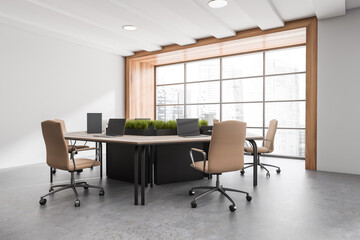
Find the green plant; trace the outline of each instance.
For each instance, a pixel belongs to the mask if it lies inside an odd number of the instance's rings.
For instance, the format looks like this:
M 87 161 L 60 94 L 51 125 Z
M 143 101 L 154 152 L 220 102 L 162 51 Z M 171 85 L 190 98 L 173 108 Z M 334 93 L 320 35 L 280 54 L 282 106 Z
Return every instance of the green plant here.
M 134 124 L 135 120 L 127 120 L 125 124 L 125 128 L 128 129 L 134 129 Z
M 177 128 L 177 124 L 175 120 L 170 120 L 166 122 L 165 125 L 165 129 L 176 129 Z
M 154 124 L 155 129 L 165 129 L 165 122 L 161 120 L 156 120 L 155 119 Z
M 136 119 L 135 124 L 136 129 L 147 129 L 149 125 L 149 122 L 151 121 L 147 120 L 137 120 Z
M 160 120 L 127 120 L 125 126 L 126 129 L 146 129 L 150 126 L 154 126 L 155 129 L 175 129 L 177 128 L 177 124 L 175 120 L 171 120 L 164 122 L 166 121 Z M 200 120 L 199 121 L 199 127 L 204 126 L 208 126 L 208 121 L 204 119 Z
M 156 120 L 150 120 L 149 122 L 149 126 L 155 126 L 155 124 Z
M 208 121 L 205 119 L 201 119 L 203 120 L 199 120 L 199 127 L 206 126 L 208 126 Z
M 125 128 L 130 129 L 147 129 L 149 125 L 150 121 L 148 120 L 128 120 L 127 122 L 126 120 Z

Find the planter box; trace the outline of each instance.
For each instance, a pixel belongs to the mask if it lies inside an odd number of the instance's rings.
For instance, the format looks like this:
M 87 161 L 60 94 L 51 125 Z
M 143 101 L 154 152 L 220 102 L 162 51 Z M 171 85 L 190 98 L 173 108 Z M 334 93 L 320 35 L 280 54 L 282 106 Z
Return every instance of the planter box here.
M 146 129 L 125 129 L 125 135 L 133 135 L 152 136 L 158 136 L 173 135 L 177 135 L 177 129 L 157 129 L 150 128 Z M 212 126 L 202 126 L 200 129 L 200 133 L 203 134 L 207 135 L 211 135 L 212 131 Z
M 208 135 L 212 135 L 212 130 L 213 126 L 201 126 L 200 131 L 201 134 Z
M 172 135 L 177 135 L 177 129 L 158 129 L 153 131 L 155 131 L 155 134 L 153 134 L 157 136 Z
M 125 129 L 125 135 L 135 135 L 150 136 L 154 136 L 154 130 L 148 129 Z

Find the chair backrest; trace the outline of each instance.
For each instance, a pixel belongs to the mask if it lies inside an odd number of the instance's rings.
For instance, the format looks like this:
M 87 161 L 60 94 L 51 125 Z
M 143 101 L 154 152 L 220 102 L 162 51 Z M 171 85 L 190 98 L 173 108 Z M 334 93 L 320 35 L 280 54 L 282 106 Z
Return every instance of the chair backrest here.
M 61 125 L 61 127 L 64 135 L 65 134 L 67 133 L 67 129 L 65 123 L 65 121 L 61 119 L 54 119 L 54 121 L 59 122 Z M 69 140 L 66 140 L 65 138 L 66 145 L 69 145 Z
M 208 163 L 208 171 L 212 173 L 219 173 L 239 170 L 243 168 L 244 164 L 244 148 L 246 133 L 246 123 L 238 121 L 230 120 L 232 121 L 225 121 L 214 124 L 213 129 L 209 150 Z
M 268 151 L 269 153 L 273 152 L 274 148 L 274 144 L 275 134 L 277 129 L 278 121 L 275 119 L 274 119 L 270 121 L 268 131 L 267 131 L 265 139 L 271 141 L 264 141 L 264 147 L 268 148 L 270 150 Z
M 42 131 L 46 147 L 46 158 L 47 164 L 51 167 L 63 170 L 69 170 L 70 168 L 69 156 L 66 142 L 64 138 L 63 130 L 60 122 L 53 120 L 48 120 L 41 123 Z

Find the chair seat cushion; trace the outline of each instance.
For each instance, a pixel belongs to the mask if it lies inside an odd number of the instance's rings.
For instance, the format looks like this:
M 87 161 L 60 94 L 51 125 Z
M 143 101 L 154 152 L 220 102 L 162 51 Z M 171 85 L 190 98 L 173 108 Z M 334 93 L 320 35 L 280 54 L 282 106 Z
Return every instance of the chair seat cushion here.
M 95 160 L 83 158 L 77 158 L 79 159 L 75 159 L 76 170 L 80 170 L 85 168 L 89 168 L 93 165 L 93 166 L 99 166 L 100 164 L 100 162 L 99 161 L 95 161 L 95 164 L 94 161 Z M 72 160 L 70 160 L 70 171 L 74 170 L 74 168 Z M 93 164 L 94 163 L 94 165 Z
M 258 153 L 268 153 L 269 151 L 269 149 L 265 147 L 258 147 L 257 150 Z M 244 151 L 249 153 L 253 153 L 253 148 L 251 147 L 244 147 Z
M 74 149 L 84 149 L 89 148 L 91 147 L 84 145 L 86 146 L 82 145 L 74 145 L 76 146 L 72 145 L 68 145 L 67 148 L 69 153 L 71 153 L 72 152 L 74 147 L 76 148 Z

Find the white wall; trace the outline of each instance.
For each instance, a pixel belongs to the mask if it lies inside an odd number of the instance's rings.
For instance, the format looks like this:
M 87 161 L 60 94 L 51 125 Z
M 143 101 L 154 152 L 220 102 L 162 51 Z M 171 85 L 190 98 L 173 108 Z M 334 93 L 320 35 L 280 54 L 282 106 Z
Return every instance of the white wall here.
M 318 157 L 317 164 L 318 170 L 339 172 L 356 174 L 360 174 L 360 69 L 360 9 L 355 9 L 348 12 L 345 16 L 319 21 L 318 30 Z
M 124 117 L 125 113 L 124 75 L 124 58 L 79 45 L 51 38 L 34 33 L 0 24 L 0 168 L 4 168 L 36 163 L 45 162 L 45 148 L 41 132 L 40 124 L 43 120 L 58 118 L 65 120 L 69 131 L 86 130 L 86 112 L 102 112 L 104 118 L 115 117 Z

